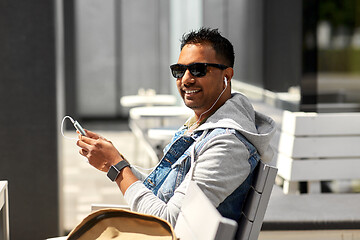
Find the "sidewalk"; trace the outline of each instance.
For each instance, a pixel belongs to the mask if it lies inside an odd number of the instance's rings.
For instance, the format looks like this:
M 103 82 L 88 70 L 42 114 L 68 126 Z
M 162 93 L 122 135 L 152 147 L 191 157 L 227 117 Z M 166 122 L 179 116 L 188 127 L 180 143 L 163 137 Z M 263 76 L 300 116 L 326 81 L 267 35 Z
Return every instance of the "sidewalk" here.
M 62 138 L 62 157 L 61 161 L 62 167 L 63 195 L 63 204 L 62 208 L 64 227 L 65 231 L 71 230 L 86 216 L 90 213 L 91 208 L 91 204 L 95 203 L 116 204 L 125 204 L 123 197 L 116 184 L 112 183 L 106 176 L 106 173 L 97 170 L 87 163 L 85 158 L 79 154 L 79 149 L 76 145 L 76 140 Z M 129 130 L 127 121 L 119 121 L 115 127 L 114 123 L 95 122 L 91 123 L 84 122 L 82 127 L 95 131 L 111 141 L 124 156 L 133 164 L 140 166 L 148 166 L 148 158 L 143 151 L 139 151 L 138 159 L 133 159 L 135 138 L 131 131 Z M 72 129 L 65 132 L 65 136 L 76 138 L 77 134 Z

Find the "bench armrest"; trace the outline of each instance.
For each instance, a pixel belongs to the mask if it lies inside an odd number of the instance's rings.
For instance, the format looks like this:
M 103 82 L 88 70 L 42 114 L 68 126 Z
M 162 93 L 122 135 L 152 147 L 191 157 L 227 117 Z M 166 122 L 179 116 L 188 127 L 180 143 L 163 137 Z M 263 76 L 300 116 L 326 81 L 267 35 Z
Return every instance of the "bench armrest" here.
M 91 207 L 91 212 L 106 208 L 118 208 L 127 210 L 131 210 L 129 206 L 128 205 L 124 205 L 110 204 L 92 204 Z

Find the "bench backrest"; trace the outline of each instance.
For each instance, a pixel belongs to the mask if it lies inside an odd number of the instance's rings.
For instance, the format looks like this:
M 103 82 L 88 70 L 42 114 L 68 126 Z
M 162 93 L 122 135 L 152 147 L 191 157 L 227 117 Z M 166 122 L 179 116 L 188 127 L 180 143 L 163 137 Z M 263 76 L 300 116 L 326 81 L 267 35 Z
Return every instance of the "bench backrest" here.
M 215 240 L 230 240 L 234 239 L 238 224 L 233 220 L 222 217 L 216 209 L 195 182 L 191 182 L 187 191 L 177 223 L 175 227 L 176 236 L 182 240 L 198 239 Z M 245 202 L 242 217 L 239 223 L 239 229 L 237 239 L 257 239 L 259 234 L 269 199 L 275 179 L 277 169 L 261 162 L 260 161 L 254 172 L 254 179 L 252 187 Z
M 277 172 L 277 168 L 273 167 L 262 162 L 260 162 L 254 171 L 254 178 L 253 182 L 252 187 L 249 191 L 246 201 L 245 201 L 241 218 L 239 222 L 239 227 L 238 236 L 235 238 L 238 240 L 253 240 L 257 239 L 261 229 L 262 224 L 266 210 L 272 190 Z
M 277 150 L 276 159 L 278 170 L 278 174 L 284 181 L 283 187 L 284 193 L 304 193 L 304 189 L 300 191 L 299 182 L 307 182 L 307 193 L 321 193 L 321 181 L 354 180 L 359 179 L 360 157 L 360 139 L 360 130 L 359 125 L 360 117 L 360 113 L 327 113 L 295 112 L 284 111 L 283 116 L 281 129 L 277 133 L 274 139 L 278 139 L 278 146 L 273 146 Z
M 191 181 L 188 187 L 175 228 L 175 232 L 177 237 L 182 240 L 232 240 L 235 234 L 237 227 L 236 221 L 222 217 L 221 215 L 195 182 Z

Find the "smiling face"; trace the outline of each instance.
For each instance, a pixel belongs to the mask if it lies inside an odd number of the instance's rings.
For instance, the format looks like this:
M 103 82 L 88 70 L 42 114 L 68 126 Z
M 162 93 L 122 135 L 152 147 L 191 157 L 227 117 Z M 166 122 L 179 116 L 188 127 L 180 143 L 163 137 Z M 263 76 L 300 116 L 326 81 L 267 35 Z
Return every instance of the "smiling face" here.
M 177 78 L 177 86 L 180 94 L 186 106 L 194 110 L 196 116 L 199 117 L 204 112 L 211 108 L 224 89 L 225 88 L 224 77 L 227 77 L 228 81 L 232 78 L 232 68 L 230 68 L 223 70 L 213 67 L 208 66 L 206 75 L 202 77 L 195 77 L 187 70 L 182 78 Z M 188 44 L 183 47 L 178 60 L 178 64 L 186 65 L 197 62 L 202 63 L 212 63 L 223 64 L 216 56 L 216 53 L 210 44 Z M 230 96 L 232 94 L 229 86 L 209 114 L 214 111 L 224 103 Z

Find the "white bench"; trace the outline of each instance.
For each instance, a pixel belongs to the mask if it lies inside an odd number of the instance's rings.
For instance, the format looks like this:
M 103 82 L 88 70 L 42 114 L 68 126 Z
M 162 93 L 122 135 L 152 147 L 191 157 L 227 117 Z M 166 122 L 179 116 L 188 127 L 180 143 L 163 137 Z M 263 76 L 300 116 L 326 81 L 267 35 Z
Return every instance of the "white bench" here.
M 175 228 L 176 236 L 181 240 L 234 240 L 254 240 L 258 239 L 264 217 L 275 180 L 277 169 L 260 161 L 254 172 L 254 176 L 252 186 L 245 201 L 241 217 L 239 224 L 233 220 L 222 217 L 195 182 L 190 182 Z M 124 208 L 128 209 L 128 206 L 116 205 L 93 204 L 90 209 L 94 211 L 105 208 Z M 66 239 L 66 237 L 59 237 L 55 238 L 50 238 L 47 240 L 59 240 Z
M 237 229 L 237 225 L 236 221 L 222 217 L 221 215 L 208 199 L 202 191 L 193 180 L 189 185 L 175 228 L 176 237 L 182 240 L 228 240 L 233 239 Z
M 9 215 L 8 196 L 8 182 L 6 181 L 0 181 L 0 240 L 8 240 L 10 239 L 9 232 Z
M 254 178 L 253 182 L 252 187 L 249 192 L 245 203 L 244 204 L 242 216 L 239 223 L 239 235 L 237 236 L 237 240 L 254 240 L 258 239 L 266 211 L 272 191 L 277 173 L 277 168 L 273 167 L 260 161 L 254 172 Z
M 238 224 L 233 220 L 222 217 L 220 214 L 207 198 L 195 182 L 191 182 L 187 191 L 180 214 L 175 227 L 176 236 L 182 240 L 228 240 L 232 239 L 243 240 L 256 240 L 260 232 L 262 224 L 269 200 L 275 180 L 277 169 L 262 162 L 260 162 L 254 171 L 254 180 L 251 188 L 249 192 L 243 208 L 242 216 L 239 222 L 239 228 L 238 235 L 235 237 L 236 230 L 238 229 Z M 104 208 L 112 208 L 117 207 L 124 208 L 124 206 L 112 205 L 103 205 L 96 204 L 92 205 L 92 211 Z
M 293 112 L 284 111 L 283 116 L 277 155 L 277 159 L 278 175 L 284 180 L 283 193 L 299 193 L 299 182 L 307 182 L 309 193 L 321 193 L 320 181 L 347 180 L 360 179 L 360 113 L 315 113 Z

